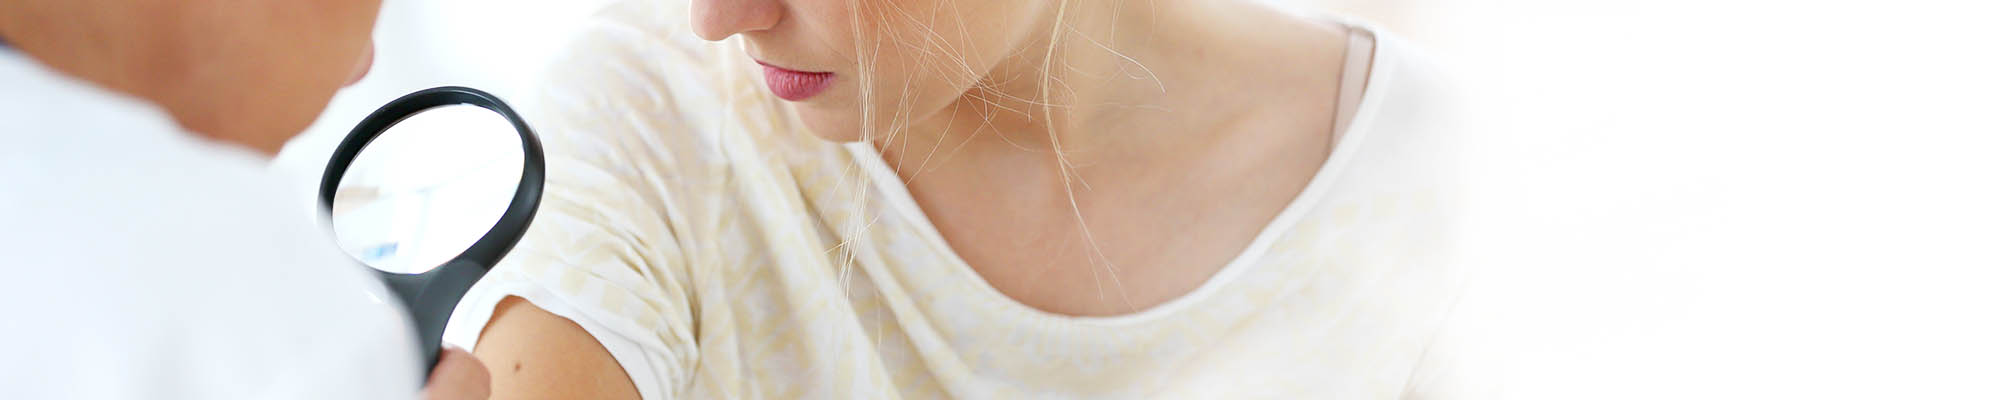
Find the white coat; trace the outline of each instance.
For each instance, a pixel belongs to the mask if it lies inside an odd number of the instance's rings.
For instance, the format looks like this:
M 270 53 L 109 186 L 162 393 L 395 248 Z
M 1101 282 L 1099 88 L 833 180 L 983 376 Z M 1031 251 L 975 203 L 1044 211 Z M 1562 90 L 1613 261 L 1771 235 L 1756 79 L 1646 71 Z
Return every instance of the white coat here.
M 158 107 L 59 74 L 18 53 L 0 47 L 0 399 L 392 399 L 416 397 L 421 380 L 413 333 L 394 298 L 361 266 L 339 252 L 327 231 L 315 226 L 254 153 L 184 132 Z

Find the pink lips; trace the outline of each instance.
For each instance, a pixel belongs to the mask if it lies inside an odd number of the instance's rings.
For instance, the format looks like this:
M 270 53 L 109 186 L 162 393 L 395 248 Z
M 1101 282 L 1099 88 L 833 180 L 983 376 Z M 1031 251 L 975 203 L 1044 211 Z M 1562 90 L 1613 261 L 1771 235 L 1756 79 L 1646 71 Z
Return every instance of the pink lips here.
M 758 61 L 764 68 L 764 75 L 768 87 L 776 96 L 789 101 L 802 101 L 812 97 L 822 92 L 831 86 L 834 76 L 833 72 L 809 72 L 797 71 L 778 67 Z

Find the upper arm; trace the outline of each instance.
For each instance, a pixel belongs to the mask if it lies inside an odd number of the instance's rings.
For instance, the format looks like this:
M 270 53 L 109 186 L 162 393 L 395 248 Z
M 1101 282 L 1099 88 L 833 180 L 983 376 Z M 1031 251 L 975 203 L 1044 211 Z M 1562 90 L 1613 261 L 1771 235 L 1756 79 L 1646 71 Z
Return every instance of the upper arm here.
M 493 399 L 545 399 L 552 398 L 641 399 L 632 380 L 607 349 L 579 325 L 519 298 L 510 296 L 500 301 L 494 309 L 493 315 L 479 337 L 475 353 L 486 365 L 492 377 Z
M 624 172 L 595 166 L 602 160 L 580 159 L 568 154 L 550 153 L 549 181 L 540 211 L 520 244 L 473 288 L 453 316 L 461 330 L 477 330 L 450 340 L 471 347 L 491 372 L 494 398 L 560 398 L 655 399 L 672 397 L 692 369 L 694 351 L 692 302 L 686 258 L 659 199 L 642 195 L 641 185 Z
M 726 171 L 711 152 L 715 147 L 696 125 L 718 109 L 705 80 L 683 77 L 702 66 L 672 35 L 640 35 L 660 29 L 651 19 L 659 2 L 622 3 L 599 15 L 549 68 L 541 87 L 521 109 L 545 136 L 547 179 L 541 205 L 527 235 L 461 302 L 456 343 L 469 343 L 492 373 L 494 398 L 669 398 L 688 387 L 698 350 L 694 338 L 696 293 L 715 293 L 713 276 L 694 272 L 704 248 L 686 239 L 714 237 L 714 220 L 706 211 L 722 205 L 720 197 L 706 195 Z M 686 105 L 675 96 L 682 89 L 697 92 Z

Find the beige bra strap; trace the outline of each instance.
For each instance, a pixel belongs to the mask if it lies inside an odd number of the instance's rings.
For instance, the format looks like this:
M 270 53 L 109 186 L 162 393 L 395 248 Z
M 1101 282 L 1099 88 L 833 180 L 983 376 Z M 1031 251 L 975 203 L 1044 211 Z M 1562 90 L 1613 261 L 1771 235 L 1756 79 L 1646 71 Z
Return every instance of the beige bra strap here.
M 1337 101 L 1335 138 L 1336 142 L 1343 136 L 1354 116 L 1353 114 L 1358 108 L 1368 85 L 1374 53 L 1375 38 L 1371 32 L 1348 24 L 1348 45 L 1344 51 L 1345 59 L 1337 85 L 1338 97 Z

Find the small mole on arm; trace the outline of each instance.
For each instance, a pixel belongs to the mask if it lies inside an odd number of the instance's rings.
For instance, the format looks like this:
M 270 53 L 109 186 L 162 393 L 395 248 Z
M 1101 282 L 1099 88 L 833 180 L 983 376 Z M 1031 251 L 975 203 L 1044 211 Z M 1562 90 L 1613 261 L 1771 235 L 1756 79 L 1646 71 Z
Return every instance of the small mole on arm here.
M 522 364 L 518 361 L 514 363 L 513 367 L 513 371 L 518 373 L 521 369 L 522 368 Z

